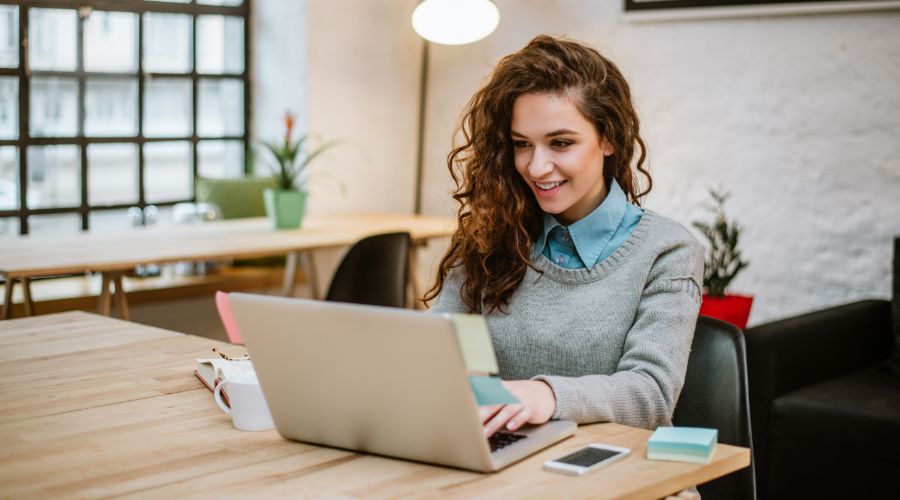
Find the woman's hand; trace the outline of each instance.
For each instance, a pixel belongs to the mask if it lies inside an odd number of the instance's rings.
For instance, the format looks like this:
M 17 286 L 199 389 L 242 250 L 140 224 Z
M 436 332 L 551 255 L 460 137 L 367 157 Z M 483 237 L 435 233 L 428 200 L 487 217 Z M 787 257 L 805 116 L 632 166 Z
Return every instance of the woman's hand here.
M 502 428 L 512 431 L 516 430 L 526 423 L 535 424 L 541 424 L 548 421 L 553 415 L 556 409 L 555 395 L 549 385 L 541 381 L 521 380 L 519 381 L 502 381 L 503 386 L 519 400 L 519 404 L 484 406 L 480 407 L 479 411 L 484 430 L 485 436 L 490 436 Z

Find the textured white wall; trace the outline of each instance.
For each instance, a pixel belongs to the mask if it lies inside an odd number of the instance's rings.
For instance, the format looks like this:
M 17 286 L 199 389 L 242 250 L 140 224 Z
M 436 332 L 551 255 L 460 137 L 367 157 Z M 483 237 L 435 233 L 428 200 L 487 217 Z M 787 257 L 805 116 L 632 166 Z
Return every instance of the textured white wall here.
M 889 296 L 891 240 L 900 227 L 900 12 L 758 17 L 637 24 L 622 20 L 620 0 L 495 0 L 502 14 L 499 29 L 487 39 L 468 46 L 432 46 L 426 144 L 425 213 L 448 215 L 453 209 L 445 160 L 460 111 L 500 56 L 520 48 L 538 33 L 565 35 L 591 43 L 615 60 L 631 82 L 643 124 L 655 186 L 645 205 L 686 224 L 705 215 L 706 187 L 723 186 L 733 194 L 727 211 L 745 227 L 743 248 L 752 265 L 733 283 L 733 291 L 757 296 L 750 324 L 860 298 Z M 274 64 L 256 76 L 256 131 L 267 106 L 277 116 L 287 83 L 274 82 L 304 76 L 306 119 L 309 129 L 327 138 L 344 138 L 349 145 L 329 154 L 322 165 L 347 185 L 346 198 L 334 184 L 314 185 L 310 211 L 377 210 L 408 213 L 412 206 L 420 41 L 408 23 L 416 0 L 309 0 L 301 2 L 255 2 L 257 11 L 268 10 L 273 33 L 260 33 L 263 22 L 257 20 L 257 64 L 262 65 L 260 36 L 292 40 L 306 27 L 308 62 L 299 54 L 289 54 L 286 74 Z M 442 250 L 437 244 L 422 266 L 432 266 Z M 305 9 L 306 23 L 293 18 Z
M 756 296 L 750 324 L 861 298 L 889 297 L 891 244 L 900 227 L 900 12 L 770 17 L 634 24 L 622 20 L 620 1 L 498 0 L 502 20 L 496 33 L 481 42 L 466 47 L 436 47 L 432 56 L 428 130 L 427 213 L 446 213 L 454 207 L 445 197 L 448 188 L 445 158 L 449 150 L 449 138 L 463 105 L 500 56 L 518 49 L 539 33 L 563 35 L 589 42 L 616 61 L 632 85 L 649 151 L 654 188 L 645 205 L 686 224 L 706 216 L 707 187 L 723 186 L 732 193 L 727 212 L 745 227 L 742 247 L 752 265 L 733 282 L 732 291 Z

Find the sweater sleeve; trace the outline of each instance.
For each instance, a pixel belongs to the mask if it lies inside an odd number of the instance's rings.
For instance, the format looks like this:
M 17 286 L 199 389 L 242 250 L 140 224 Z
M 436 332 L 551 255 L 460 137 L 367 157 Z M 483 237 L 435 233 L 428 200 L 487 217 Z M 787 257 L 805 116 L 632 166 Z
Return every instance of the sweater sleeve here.
M 659 253 L 651 269 L 641 296 L 635 319 L 626 336 L 622 356 L 614 374 L 576 377 L 540 375 L 532 379 L 547 382 L 554 392 L 557 404 L 554 418 L 574 420 L 579 423 L 612 422 L 652 429 L 660 425 L 670 425 L 673 411 L 684 382 L 688 359 L 699 310 L 703 267 L 703 249 L 693 237 L 686 233 L 686 237 L 664 249 Z
M 429 310 L 429 312 L 444 313 L 469 313 L 468 308 L 461 298 L 460 292 L 463 281 L 463 273 L 459 266 L 451 269 L 443 283 L 443 287 L 438 295 L 434 304 Z

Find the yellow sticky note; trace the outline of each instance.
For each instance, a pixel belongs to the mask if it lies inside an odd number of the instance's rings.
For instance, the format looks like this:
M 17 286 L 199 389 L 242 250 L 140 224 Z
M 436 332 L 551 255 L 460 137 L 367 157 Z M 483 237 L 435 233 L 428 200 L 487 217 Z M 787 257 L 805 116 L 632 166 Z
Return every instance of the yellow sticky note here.
M 483 317 L 478 315 L 450 314 L 465 366 L 467 371 L 488 374 L 498 374 L 499 370 L 487 325 Z

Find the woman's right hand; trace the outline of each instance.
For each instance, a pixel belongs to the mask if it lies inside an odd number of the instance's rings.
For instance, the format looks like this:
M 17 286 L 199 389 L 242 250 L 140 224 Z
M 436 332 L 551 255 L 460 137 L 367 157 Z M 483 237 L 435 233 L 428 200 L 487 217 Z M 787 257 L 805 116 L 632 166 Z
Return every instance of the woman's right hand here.
M 549 385 L 541 381 L 522 380 L 520 381 L 502 381 L 503 386 L 521 402 L 517 404 L 480 406 L 479 413 L 484 429 L 485 436 L 490 436 L 502 429 L 510 431 L 515 431 L 526 424 L 541 424 L 548 421 L 553 415 L 555 411 L 555 397 Z

